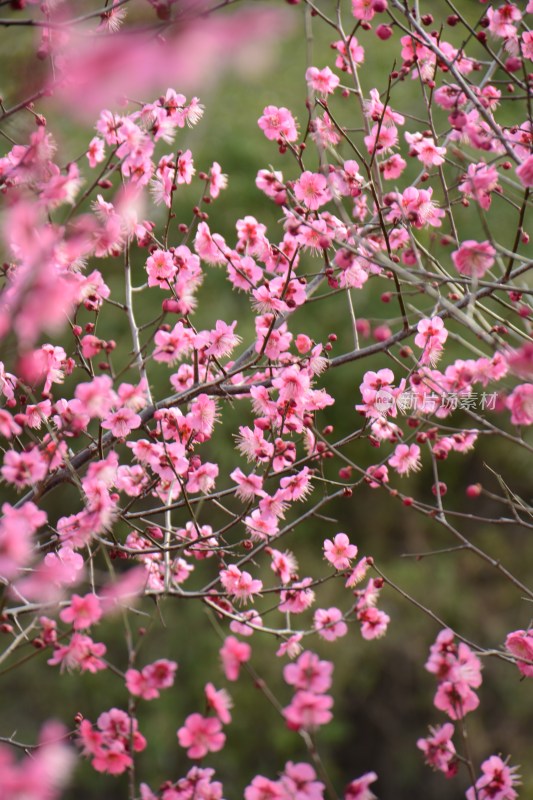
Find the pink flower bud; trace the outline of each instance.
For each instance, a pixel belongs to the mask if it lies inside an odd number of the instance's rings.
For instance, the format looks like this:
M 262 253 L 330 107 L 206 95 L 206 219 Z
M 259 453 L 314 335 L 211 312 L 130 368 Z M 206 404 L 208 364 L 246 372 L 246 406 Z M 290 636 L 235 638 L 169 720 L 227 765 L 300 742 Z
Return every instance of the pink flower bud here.
M 392 26 L 384 24 L 380 24 L 376 29 L 375 32 L 378 37 L 379 38 L 384 41 L 388 40 L 393 34 Z
M 516 72 L 520 70 L 522 66 L 522 62 L 520 58 L 515 56 L 511 56 L 506 60 L 505 65 L 505 69 L 509 72 Z
M 372 335 L 375 341 L 380 342 L 386 341 L 392 334 L 391 329 L 386 325 L 380 325 L 375 328 Z
M 166 298 L 162 303 L 162 310 L 167 313 L 173 313 L 180 314 L 180 306 L 179 302 L 175 300 L 170 298 Z

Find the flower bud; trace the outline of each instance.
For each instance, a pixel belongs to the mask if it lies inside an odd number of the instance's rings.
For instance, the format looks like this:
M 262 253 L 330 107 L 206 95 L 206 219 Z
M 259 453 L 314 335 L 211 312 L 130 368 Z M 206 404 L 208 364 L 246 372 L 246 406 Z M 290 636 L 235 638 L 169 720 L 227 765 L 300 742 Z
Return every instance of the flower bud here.
M 180 305 L 178 301 L 171 298 L 165 298 L 162 303 L 162 308 L 163 312 L 168 313 L 173 313 L 180 314 Z
M 511 56 L 505 62 L 505 69 L 509 72 L 516 72 L 520 70 L 522 66 L 522 61 L 519 57 Z
M 385 41 L 389 39 L 393 34 L 393 30 L 391 26 L 384 24 L 380 24 L 375 31 L 376 34 L 380 40 Z

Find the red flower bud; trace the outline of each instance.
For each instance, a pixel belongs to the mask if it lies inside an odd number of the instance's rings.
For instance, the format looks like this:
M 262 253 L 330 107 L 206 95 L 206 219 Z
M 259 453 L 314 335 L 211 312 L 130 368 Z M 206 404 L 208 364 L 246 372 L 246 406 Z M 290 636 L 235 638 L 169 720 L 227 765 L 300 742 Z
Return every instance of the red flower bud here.
M 389 39 L 393 34 L 393 30 L 391 26 L 385 24 L 381 24 L 376 28 L 375 32 L 379 39 L 385 41 Z

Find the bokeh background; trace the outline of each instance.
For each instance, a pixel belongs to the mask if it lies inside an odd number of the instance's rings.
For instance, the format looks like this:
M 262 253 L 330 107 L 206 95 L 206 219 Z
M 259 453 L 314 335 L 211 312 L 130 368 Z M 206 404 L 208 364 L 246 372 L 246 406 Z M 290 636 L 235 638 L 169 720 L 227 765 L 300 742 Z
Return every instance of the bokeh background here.
M 388 634 L 380 641 L 364 642 L 355 623 L 346 637 L 334 643 L 312 642 L 315 650 L 335 663 L 335 719 L 317 737 L 321 756 L 339 793 L 350 779 L 372 769 L 380 776 L 375 790 L 381 800 L 448 799 L 461 797 L 470 782 L 465 771 L 450 783 L 424 765 L 415 740 L 445 718 L 431 706 L 436 684 L 423 665 L 440 627 L 390 588 L 384 589 L 380 606 L 392 617 Z M 363 554 L 373 555 L 385 575 L 463 634 L 486 648 L 499 648 L 510 630 L 528 626 L 532 609 L 509 583 L 471 553 L 457 553 L 416 560 L 411 554 L 453 546 L 456 542 L 432 520 L 411 511 L 389 495 L 363 486 L 324 512 L 334 521 L 310 520 L 287 541 L 298 555 L 301 575 L 323 573 L 322 544 L 325 537 L 344 530 Z M 236 220 L 249 213 L 267 225 L 270 240 L 281 240 L 280 211 L 255 188 L 256 171 L 270 165 L 293 176 L 294 166 L 260 131 L 256 122 L 266 104 L 289 107 L 302 123 L 306 120 L 304 72 L 308 64 L 333 66 L 332 31 L 315 19 L 312 42 L 305 44 L 303 7 L 288 10 L 289 33 L 264 47 L 270 66 L 257 71 L 250 53 L 228 74 L 199 90 L 206 114 L 194 131 L 182 131 L 180 147 L 192 149 L 198 171 L 218 160 L 230 181 L 222 198 L 209 209 L 211 228 L 234 242 Z M 163 656 L 180 662 L 176 683 L 159 701 L 139 704 L 139 724 L 150 745 L 138 760 L 138 776 L 153 787 L 184 775 L 190 765 L 175 736 L 186 715 L 202 708 L 204 683 L 226 684 L 217 663 L 222 631 L 198 602 L 167 600 L 156 606 L 150 601 L 141 605 L 131 625 L 147 627 L 141 651 L 141 664 Z M 92 720 L 111 706 L 125 707 L 127 700 L 122 681 L 112 674 L 59 676 L 57 669 L 46 665 L 49 654 L 26 647 L 0 672 L 1 734 L 32 742 L 41 722 L 53 715 L 71 725 L 77 712 Z M 302 738 L 287 728 L 249 675 L 228 687 L 236 703 L 225 750 L 206 759 L 223 782 L 227 799 L 237 798 L 256 773 L 275 778 L 287 760 L 309 760 Z M 490 657 L 485 663 L 480 709 L 467 718 L 471 749 L 477 764 L 493 753 L 512 754 L 513 763 L 522 764 L 524 798 L 533 797 L 532 720 L 531 690 L 512 666 Z M 489 518 L 505 513 L 502 505 L 484 495 L 474 501 L 465 497 L 465 486 L 478 481 L 494 493 L 501 490 L 487 463 L 523 498 L 531 496 L 531 459 L 498 438 L 482 437 L 472 454 L 454 455 L 440 465 L 450 508 Z M 326 374 L 320 382 L 338 401 L 319 416 L 320 425 L 333 425 L 339 438 L 361 425 L 354 405 L 360 401 L 359 386 L 364 370 L 392 366 L 384 355 L 369 362 L 357 362 Z M 1 92 L 8 106 L 41 80 L 47 65 L 33 58 L 34 33 L 10 28 L 0 31 L 3 70 Z M 458 527 L 526 582 L 531 575 L 530 532 L 518 527 L 469 522 Z M 245 342 L 254 329 L 248 299 L 229 290 L 222 271 L 209 270 L 198 296 L 197 327 L 210 326 L 216 318 L 237 319 Z M 346 298 L 342 295 L 299 312 L 293 331 L 305 331 L 321 342 L 332 332 L 338 336 L 334 354 L 350 349 L 352 341 Z M 57 137 L 61 163 L 80 157 L 93 133 L 52 99 L 38 105 Z M 127 780 L 96 775 L 87 761 L 81 761 L 65 800 L 118 799 L 127 797 Z M 368 58 L 359 75 L 366 94 L 372 87 L 384 88 L 398 51 L 398 34 L 387 44 L 369 33 L 362 39 Z M 285 706 L 292 694 L 281 679 L 282 661 L 274 657 L 277 642 L 254 635 L 252 667 Z M 224 409 L 225 429 L 202 451 L 206 459 L 220 461 L 222 477 L 237 464 L 233 435 L 243 420 L 242 407 Z M 396 306 L 379 302 L 385 284 L 375 279 L 355 296 L 357 314 L 376 324 L 396 324 Z M 108 310 L 99 324 L 98 335 L 118 341 L 115 363 L 130 349 L 128 329 L 121 315 Z M 395 109 L 424 117 L 424 106 L 418 82 L 407 80 L 395 87 L 391 102 Z M 126 667 L 121 621 L 101 625 L 95 638 L 107 642 L 109 659 Z M 515 212 L 496 196 L 490 224 L 502 226 L 504 244 L 512 245 Z M 199 184 L 181 188 L 176 197 L 176 222 L 189 221 L 200 191 Z M 77 509 L 75 492 L 61 488 L 45 501 L 51 516 Z M 427 468 L 408 479 L 411 494 L 431 503 L 433 476 Z M 482 230 L 477 210 L 458 210 L 459 227 L 464 237 L 476 239 Z M 16 141 L 23 142 L 35 124 L 29 114 L 15 116 L 4 129 Z M 360 112 L 353 101 L 337 100 L 333 105 L 345 125 L 361 128 Z M 374 463 L 378 454 L 365 443 L 354 442 L 344 452 L 361 466 Z M 160 295 L 156 290 L 144 293 L 138 311 L 140 323 L 158 314 Z M 120 262 L 112 259 L 98 265 L 112 289 L 121 292 Z M 319 596 L 321 607 L 346 602 L 338 586 L 328 583 Z M 149 373 L 159 395 L 168 392 L 167 372 L 156 365 Z M 457 0 L 457 7 L 473 21 L 480 15 L 480 5 L 472 0 Z M 134 266 L 137 283 L 143 282 L 141 252 Z M 446 13 L 445 3 L 430 3 L 432 14 Z M 334 478 L 340 464 L 325 464 L 326 474 Z M 450 355 L 469 357 L 452 342 Z M 179 76 L 167 84 L 180 91 Z M 228 478 L 220 478 L 218 488 L 230 485 Z M 268 607 L 268 598 L 257 604 L 258 610 Z M 316 270 L 318 262 L 309 261 L 309 271 Z M 65 397 L 74 381 L 65 383 Z M 307 168 L 317 166 L 310 155 Z M 461 425 L 460 411 L 453 420 Z

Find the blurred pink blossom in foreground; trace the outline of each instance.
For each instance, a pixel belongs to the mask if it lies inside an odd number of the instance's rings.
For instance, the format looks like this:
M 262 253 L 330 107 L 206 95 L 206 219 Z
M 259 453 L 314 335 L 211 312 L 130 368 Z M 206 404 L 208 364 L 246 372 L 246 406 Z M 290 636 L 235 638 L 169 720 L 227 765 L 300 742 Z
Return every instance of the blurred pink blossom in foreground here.
M 140 100 L 166 88 L 174 82 L 183 91 L 195 90 L 219 79 L 224 68 L 248 73 L 267 65 L 272 45 L 290 30 L 291 16 L 287 9 L 272 9 L 261 6 L 218 17 L 202 17 L 171 26 L 165 32 L 165 36 L 154 36 L 153 30 L 140 34 L 126 31 L 99 39 L 85 39 L 73 38 L 70 47 L 61 55 L 62 67 L 59 79 L 51 82 L 50 89 L 78 115 L 94 115 L 104 106 L 114 105 L 125 97 Z

